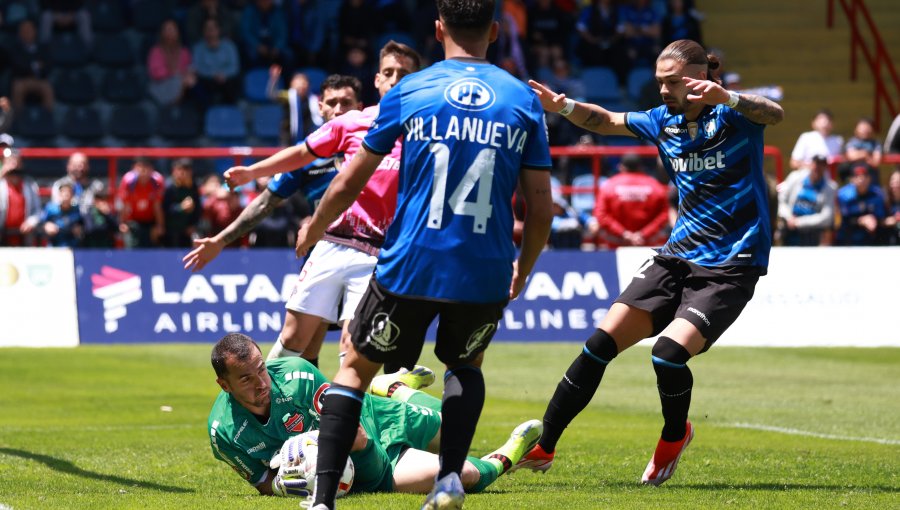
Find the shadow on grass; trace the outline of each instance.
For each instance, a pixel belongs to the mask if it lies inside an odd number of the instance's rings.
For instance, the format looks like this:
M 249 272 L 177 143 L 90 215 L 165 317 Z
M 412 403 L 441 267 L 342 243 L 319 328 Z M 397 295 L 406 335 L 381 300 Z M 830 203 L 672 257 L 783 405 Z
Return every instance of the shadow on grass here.
M 194 493 L 193 489 L 164 485 L 112 475 L 103 474 L 85 470 L 68 461 L 45 455 L 38 454 L 23 450 L 0 447 L 0 454 L 14 456 L 42 463 L 53 470 L 85 478 L 109 482 L 130 487 L 140 487 L 163 492 L 176 493 Z

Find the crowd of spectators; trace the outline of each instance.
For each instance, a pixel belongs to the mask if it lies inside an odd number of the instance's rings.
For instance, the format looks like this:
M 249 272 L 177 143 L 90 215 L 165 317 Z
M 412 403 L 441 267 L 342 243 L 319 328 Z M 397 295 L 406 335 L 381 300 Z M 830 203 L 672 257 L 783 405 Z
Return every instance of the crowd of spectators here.
M 14 112 L 36 106 L 50 110 L 63 99 L 54 86 L 54 65 L 78 59 L 60 49 L 92 49 L 95 59 L 110 41 L 109 34 L 127 35 L 124 62 L 141 70 L 144 89 L 138 96 L 159 106 L 186 105 L 201 112 L 220 104 L 243 106 L 248 99 L 247 79 L 254 71 L 263 75 L 261 100 L 285 106 L 278 144 L 295 144 L 322 123 L 312 78 L 334 72 L 360 77 L 367 105 L 378 101 L 371 79 L 378 49 L 390 38 L 407 43 L 424 53 L 426 63 L 442 58 L 431 25 L 414 21 L 436 17 L 433 0 L 80 0 L 0 0 L 0 71 L 0 112 L 0 133 L 15 133 Z M 29 163 L 13 151 L 5 157 L 0 177 L 0 246 L 42 245 L 96 247 L 189 246 L 192 238 L 212 234 L 230 222 L 265 183 L 239 191 L 227 190 L 214 170 L 205 166 L 198 176 L 190 160 L 158 161 L 138 157 L 113 190 L 89 175 L 89 161 L 76 152 L 65 165 L 66 176 L 54 181 L 48 203 L 38 188 L 51 184 L 29 177 Z M 499 37 L 488 58 L 522 79 L 533 77 L 570 96 L 633 110 L 657 105 L 659 97 L 651 73 L 635 85 L 629 82 L 634 72 L 651 70 L 656 53 L 673 39 L 690 38 L 702 42 L 701 15 L 691 0 L 506 0 L 498 3 Z M 776 241 L 785 245 L 898 244 L 897 225 L 900 218 L 900 170 L 881 181 L 882 147 L 872 121 L 860 118 L 849 141 L 833 133 L 833 115 L 824 109 L 813 118 L 811 131 L 802 134 L 789 158 L 792 171 L 778 188 Z M 657 161 L 628 154 L 622 158 L 606 158 L 597 182 L 587 159 L 559 158 L 555 169 L 554 220 L 550 245 L 556 248 L 639 246 L 661 244 L 674 222 L 678 204 Z M 288 243 L 307 204 L 286 202 L 251 235 L 235 244 L 280 247 Z M 633 139 L 597 138 L 554 116 L 547 116 L 552 145 L 638 145 Z M 597 84 L 587 79 L 597 69 L 611 72 L 615 97 L 596 100 Z M 720 73 L 728 87 L 740 88 L 740 76 L 723 68 Z M 564 183 L 581 187 L 572 195 L 562 192 Z M 12 138 L 4 134 L 0 148 L 12 147 Z

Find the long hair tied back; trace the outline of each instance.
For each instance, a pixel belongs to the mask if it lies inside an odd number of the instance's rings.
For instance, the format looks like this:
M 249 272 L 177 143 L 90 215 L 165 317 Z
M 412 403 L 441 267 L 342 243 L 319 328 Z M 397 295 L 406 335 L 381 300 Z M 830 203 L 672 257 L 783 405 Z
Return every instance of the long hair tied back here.
M 707 67 L 707 79 L 721 85 L 722 83 L 717 71 L 720 67 L 720 60 L 716 55 L 709 53 L 698 43 L 692 40 L 682 39 L 670 43 L 660 54 L 657 59 L 657 62 L 668 59 L 674 60 L 685 64 L 702 65 Z

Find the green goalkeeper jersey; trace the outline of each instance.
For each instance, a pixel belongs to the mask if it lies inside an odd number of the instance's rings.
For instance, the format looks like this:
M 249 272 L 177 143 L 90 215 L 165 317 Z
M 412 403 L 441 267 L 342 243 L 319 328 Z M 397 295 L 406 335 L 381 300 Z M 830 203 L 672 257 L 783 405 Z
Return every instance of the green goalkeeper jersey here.
M 324 391 L 331 385 L 321 372 L 308 362 L 297 356 L 269 361 L 266 365 L 271 379 L 270 412 L 268 421 L 264 423 L 234 400 L 231 395 L 223 391 L 218 396 L 209 415 L 208 430 L 214 456 L 230 465 L 238 474 L 255 486 L 261 482 L 269 468 L 269 461 L 287 439 L 295 435 L 319 428 L 319 415 Z M 350 454 L 356 469 L 352 491 L 390 491 L 393 487 L 393 468 L 404 450 L 410 447 L 424 450 L 440 428 L 441 419 L 437 408 L 420 406 L 373 396 L 367 394 L 364 398 L 360 421 L 369 439 L 365 449 Z

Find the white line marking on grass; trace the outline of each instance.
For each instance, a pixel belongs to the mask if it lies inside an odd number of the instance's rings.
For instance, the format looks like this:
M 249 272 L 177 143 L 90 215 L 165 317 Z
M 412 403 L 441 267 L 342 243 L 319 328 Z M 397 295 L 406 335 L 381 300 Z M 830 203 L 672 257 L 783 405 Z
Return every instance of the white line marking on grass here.
M 857 437 L 826 434 L 789 428 L 747 423 L 733 423 L 727 425 L 734 428 L 750 429 L 773 432 L 791 435 L 795 435 L 834 440 L 845 441 L 868 442 L 889 445 L 900 445 L 900 440 L 866 437 Z
M 13 510 L 13 508 L 2 503 L 0 503 L 0 510 Z

